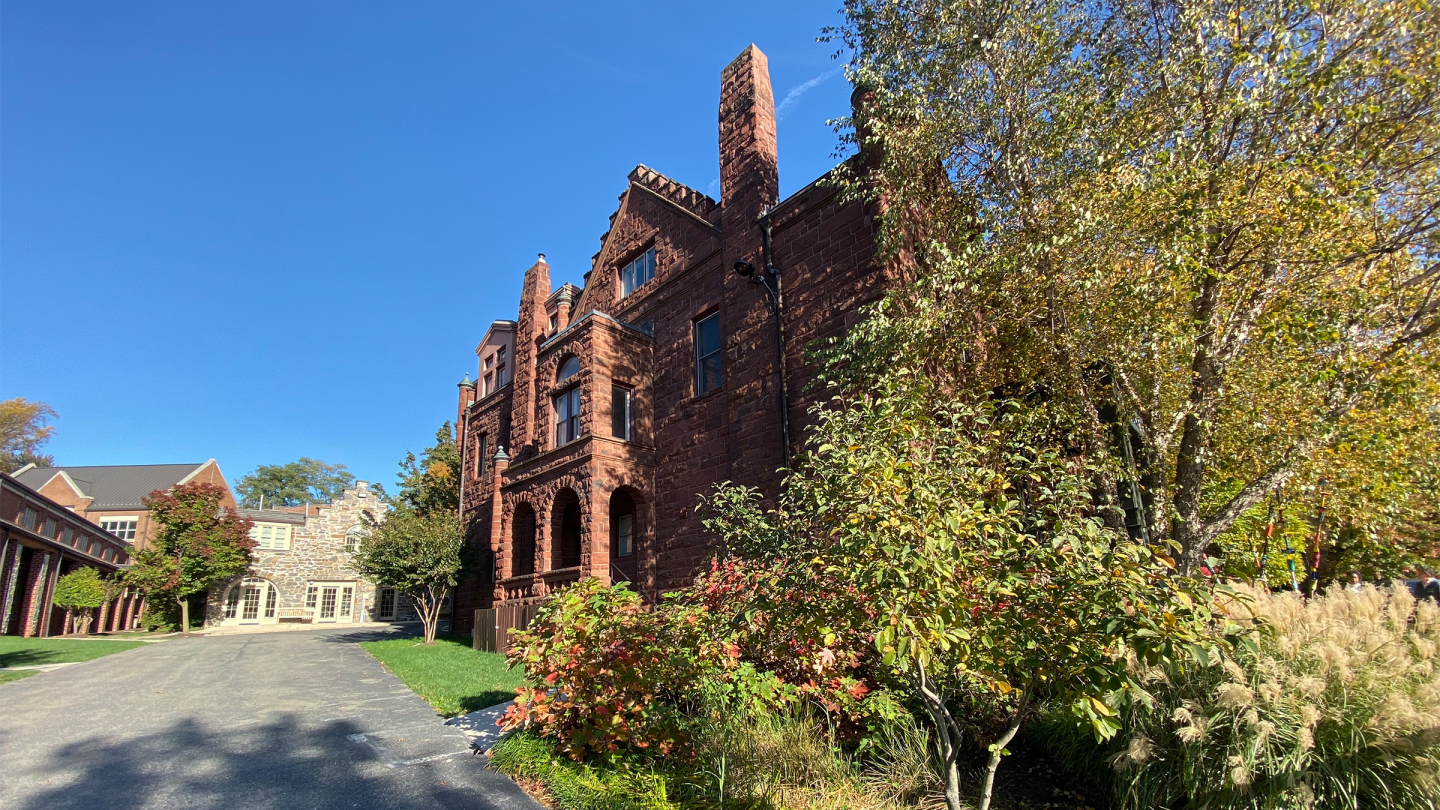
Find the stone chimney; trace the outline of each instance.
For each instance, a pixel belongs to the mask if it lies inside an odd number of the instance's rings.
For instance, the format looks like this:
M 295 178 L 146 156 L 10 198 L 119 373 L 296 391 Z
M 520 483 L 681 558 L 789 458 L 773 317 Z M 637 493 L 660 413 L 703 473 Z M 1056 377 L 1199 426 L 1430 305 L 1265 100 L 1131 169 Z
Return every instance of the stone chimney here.
M 723 70 L 719 115 L 720 177 L 722 204 L 721 225 L 728 236 L 735 229 L 752 229 L 759 215 L 778 201 L 778 161 L 775 107 L 766 56 L 752 43 Z
M 537 441 L 544 431 L 536 432 L 537 404 L 536 400 L 535 359 L 537 347 L 547 336 L 549 319 L 546 304 L 551 292 L 549 265 L 541 253 L 536 263 L 525 272 L 515 335 L 515 347 L 512 373 L 513 395 L 512 449 L 517 460 L 535 452 Z

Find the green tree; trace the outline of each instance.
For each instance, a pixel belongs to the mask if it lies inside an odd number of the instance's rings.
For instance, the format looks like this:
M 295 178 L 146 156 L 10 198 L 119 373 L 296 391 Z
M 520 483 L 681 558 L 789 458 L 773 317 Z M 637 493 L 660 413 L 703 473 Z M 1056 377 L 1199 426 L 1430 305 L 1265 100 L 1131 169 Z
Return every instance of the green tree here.
M 56 606 L 75 613 L 76 634 L 87 635 L 96 609 L 100 608 L 108 599 L 113 598 L 113 591 L 96 569 L 87 566 L 79 568 L 59 579 L 56 584 L 53 601 Z
M 423 450 L 419 458 L 409 451 L 401 464 L 401 472 L 398 479 L 399 489 L 396 499 L 401 505 L 420 512 L 458 512 L 461 464 L 459 452 L 452 425 L 447 420 L 436 433 L 434 445 Z
M 351 487 L 356 479 L 343 464 L 332 465 L 316 459 L 302 457 L 296 461 L 279 465 L 260 465 L 252 472 L 241 477 L 235 488 L 242 505 L 257 508 L 262 504 L 276 506 L 297 506 L 307 503 L 325 503 L 341 498 L 345 489 Z
M 54 466 L 54 456 L 40 454 L 39 449 L 53 434 L 55 428 L 46 424 L 49 419 L 55 418 L 56 412 L 43 402 L 30 402 L 19 397 L 0 402 L 0 472 L 10 473 L 29 463 L 34 463 L 40 466 Z
M 353 567 L 366 579 L 395 589 L 409 596 L 419 611 L 424 628 L 424 643 L 429 644 L 434 642 L 440 612 L 450 591 L 459 583 L 474 561 L 471 547 L 467 545 L 458 514 L 452 510 L 421 512 L 402 504 L 391 510 L 382 524 L 371 523 L 353 558 Z
M 241 516 L 232 508 L 222 508 L 225 489 L 204 482 L 178 485 L 170 491 L 156 490 L 142 501 L 160 526 L 148 546 L 133 553 L 133 566 L 124 573 L 127 582 L 145 592 L 148 599 L 172 601 L 180 606 L 182 632 L 189 634 L 189 595 L 206 590 L 211 584 L 243 575 L 249 568 L 255 543 L 248 535 L 254 522 Z
M 1363 496 L 1367 482 L 1410 477 L 1403 461 L 1374 449 L 1407 434 L 1432 442 L 1440 419 L 1435 400 L 1440 322 L 1440 113 L 1440 7 L 1431 1 L 1360 0 L 1243 4 L 1232 0 L 1090 3 L 1073 0 L 849 0 L 838 36 L 854 49 L 853 74 L 875 91 L 856 121 L 885 217 L 886 245 L 906 275 L 878 318 L 853 342 L 856 381 L 896 356 L 922 356 L 926 373 L 957 387 L 1032 386 L 1075 412 L 1077 441 L 1096 465 L 1094 488 L 1109 526 L 1124 523 L 1120 504 L 1133 488 L 1142 494 L 1147 533 L 1179 543 L 1181 569 L 1193 571 L 1245 514 L 1264 510 L 1267 496 L 1289 481 L 1293 498 L 1307 493 L 1340 455 L 1366 466 L 1335 479 L 1351 526 L 1408 526 L 1412 516 L 1379 511 L 1433 505 L 1434 489 L 1396 500 Z
M 955 398 L 939 406 L 922 380 L 902 377 L 822 413 L 811 444 L 773 511 L 763 511 L 754 492 L 724 486 L 712 497 L 706 523 L 738 556 L 776 563 L 783 580 L 768 589 L 776 599 L 769 609 L 785 611 L 789 592 L 818 580 L 863 597 L 864 611 L 850 616 L 872 635 L 878 651 L 935 726 L 948 806 L 961 809 L 960 758 L 968 731 L 990 752 L 979 807 L 987 810 L 1001 758 L 1040 695 L 1067 706 L 1103 739 L 1117 731 L 1115 706 L 1133 685 L 1129 655 L 1148 663 L 1176 660 L 1188 645 L 1204 643 L 1205 596 L 1191 591 L 1195 581 L 1174 575 L 1174 562 L 1150 546 L 1104 526 L 1090 497 L 1090 470 L 1062 447 L 1071 426 L 1051 408 Z M 828 646 L 844 634 L 834 624 L 817 629 Z

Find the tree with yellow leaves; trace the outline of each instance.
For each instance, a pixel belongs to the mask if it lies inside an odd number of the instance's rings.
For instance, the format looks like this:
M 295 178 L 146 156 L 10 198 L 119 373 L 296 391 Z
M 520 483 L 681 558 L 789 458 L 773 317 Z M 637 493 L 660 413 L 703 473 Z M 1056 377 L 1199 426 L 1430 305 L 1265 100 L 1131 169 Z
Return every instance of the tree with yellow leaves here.
M 40 466 L 52 466 L 54 462 L 53 456 L 39 454 L 39 448 L 53 435 L 55 428 L 46 424 L 48 420 L 57 417 L 55 411 L 45 403 L 37 401 L 28 401 L 21 396 L 0 402 L 0 472 L 12 472 L 29 463 L 34 463 Z
M 1435 478 L 1406 465 L 1407 449 L 1433 446 L 1440 433 L 1440 351 L 1440 6 L 1432 0 L 1311 0 L 1295 3 L 1033 0 L 850 0 L 838 37 L 853 49 L 852 74 L 872 94 L 855 128 L 886 214 L 887 244 L 912 270 L 871 321 L 840 348 L 858 390 L 906 356 L 903 371 L 958 387 L 1005 391 L 1064 404 L 1076 415 L 1075 450 L 1102 464 L 1093 484 L 1098 509 L 1112 529 L 1127 523 L 1153 541 L 1173 541 L 1181 569 L 1193 572 L 1282 486 L 1298 504 L 1329 471 L 1337 504 L 1351 512 L 1334 525 L 1366 526 L 1373 537 L 1406 525 L 1437 502 Z

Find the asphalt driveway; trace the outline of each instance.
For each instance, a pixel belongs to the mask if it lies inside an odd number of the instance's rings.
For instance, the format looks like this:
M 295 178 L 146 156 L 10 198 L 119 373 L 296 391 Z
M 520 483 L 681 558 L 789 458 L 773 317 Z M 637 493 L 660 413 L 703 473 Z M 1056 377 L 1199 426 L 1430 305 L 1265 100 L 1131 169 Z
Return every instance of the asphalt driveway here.
M 533 810 L 539 807 L 507 778 L 486 768 L 484 758 L 470 755 L 466 738 L 353 642 L 383 633 L 328 630 L 169 640 L 0 686 L 0 806 L 9 810 L 235 808 L 366 808 L 469 808 Z

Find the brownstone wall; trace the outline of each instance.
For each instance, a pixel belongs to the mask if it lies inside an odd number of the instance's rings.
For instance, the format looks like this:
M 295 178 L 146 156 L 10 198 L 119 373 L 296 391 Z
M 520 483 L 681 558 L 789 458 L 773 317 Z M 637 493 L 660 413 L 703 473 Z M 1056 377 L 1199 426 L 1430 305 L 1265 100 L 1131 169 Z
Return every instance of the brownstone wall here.
M 831 191 L 815 183 L 778 202 L 778 160 L 773 97 L 764 55 L 751 45 L 722 72 L 719 119 L 722 202 L 716 202 L 643 166 L 632 171 L 566 328 L 550 337 L 544 303 L 551 295 L 548 264 L 538 263 L 526 271 L 516 327 L 514 381 L 510 393 L 462 406 L 469 451 L 476 435 L 488 433 L 490 454 L 498 447 L 494 437 L 511 430 L 510 462 L 497 493 L 494 478 L 469 478 L 464 498 L 467 520 L 497 527 L 472 533 L 487 540 L 498 556 L 499 577 L 490 598 L 510 602 L 532 601 L 584 574 L 617 579 L 612 553 L 611 498 L 621 490 L 636 500 L 637 582 L 648 595 L 688 583 L 715 547 L 695 511 L 700 496 L 727 479 L 775 493 L 784 459 L 779 402 L 781 372 L 773 318 L 763 289 L 732 272 L 733 261 L 743 259 L 762 269 L 762 221 L 771 223 L 774 263 L 780 270 L 785 306 L 786 368 L 792 447 L 798 451 L 815 393 L 807 391 L 817 369 L 806 357 L 806 345 L 839 334 L 857 321 L 856 308 L 878 296 L 891 275 L 876 262 L 874 211 L 860 203 L 841 203 Z M 571 355 L 580 358 L 582 439 L 555 448 L 552 397 L 575 380 L 556 385 L 557 367 Z M 723 382 L 718 390 L 696 395 L 694 323 L 713 312 L 721 316 Z M 582 509 L 582 560 L 579 570 L 551 571 L 556 504 L 573 493 Z M 634 389 L 636 436 L 632 443 L 610 438 L 610 387 L 620 381 Z M 522 503 L 536 511 L 535 575 L 515 576 L 515 516 Z M 656 278 L 622 299 L 618 270 L 649 247 L 656 251 Z M 473 583 L 462 589 L 456 627 L 476 607 L 489 606 L 481 586 Z

